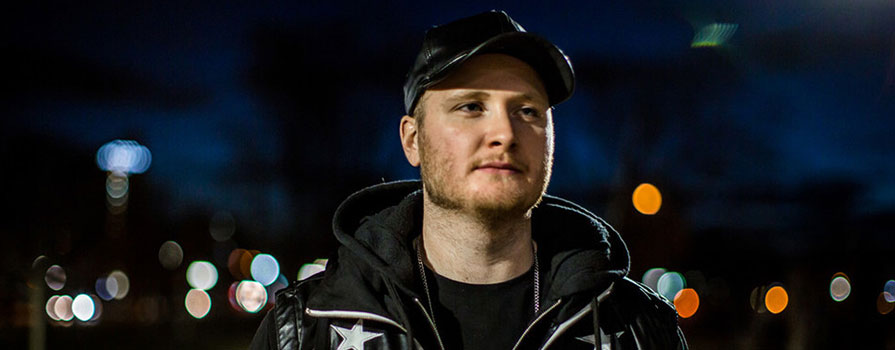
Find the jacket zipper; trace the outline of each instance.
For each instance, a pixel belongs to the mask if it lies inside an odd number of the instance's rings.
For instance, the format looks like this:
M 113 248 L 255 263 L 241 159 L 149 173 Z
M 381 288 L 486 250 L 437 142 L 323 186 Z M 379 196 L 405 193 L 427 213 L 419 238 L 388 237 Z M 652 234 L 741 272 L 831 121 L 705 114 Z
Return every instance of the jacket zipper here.
M 523 340 L 532 328 L 557 306 L 562 302 L 562 299 L 559 299 L 552 305 L 539 315 L 536 318 L 525 330 L 516 343 L 512 349 L 515 350 L 519 347 Z
M 593 311 L 594 304 L 589 303 L 568 319 L 564 321 L 556 327 L 556 329 L 548 338 L 541 349 L 545 349 L 551 345 L 558 337 L 564 333 L 574 324 L 581 320 L 584 316 Z M 598 304 L 605 300 L 611 292 L 614 286 L 614 281 L 607 289 L 597 296 Z M 596 347 L 600 347 L 600 344 L 595 344 Z
M 428 312 L 425 307 L 418 298 L 413 298 L 414 302 L 419 306 L 425 316 L 435 334 L 436 339 L 441 350 L 445 350 L 443 343 L 434 321 Z

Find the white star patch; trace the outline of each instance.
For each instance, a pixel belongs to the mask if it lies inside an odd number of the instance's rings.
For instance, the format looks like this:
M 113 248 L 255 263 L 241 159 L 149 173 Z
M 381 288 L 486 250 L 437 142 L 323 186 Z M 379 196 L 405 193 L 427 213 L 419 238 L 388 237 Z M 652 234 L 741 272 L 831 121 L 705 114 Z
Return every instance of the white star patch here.
M 611 350 L 611 345 L 609 337 L 600 329 L 601 337 L 601 343 L 600 350 Z M 595 345 L 596 339 L 595 334 L 582 337 L 576 337 L 576 339 L 584 342 L 590 344 L 594 345 L 594 349 L 597 350 L 596 343 Z M 616 338 L 620 336 L 625 332 L 621 331 L 616 333 L 615 334 Z
M 338 346 L 337 350 L 364 350 L 364 343 L 377 337 L 382 336 L 382 333 L 367 332 L 363 330 L 363 320 L 359 319 L 355 325 L 350 329 L 345 328 L 333 325 L 330 325 L 342 339 Z

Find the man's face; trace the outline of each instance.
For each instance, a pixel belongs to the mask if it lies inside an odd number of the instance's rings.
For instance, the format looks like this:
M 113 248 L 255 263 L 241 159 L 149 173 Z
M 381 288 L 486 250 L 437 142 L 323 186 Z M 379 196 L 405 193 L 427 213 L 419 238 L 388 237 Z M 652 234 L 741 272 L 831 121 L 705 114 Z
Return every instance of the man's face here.
M 499 54 L 484 54 L 472 57 L 443 81 L 428 89 L 420 102 L 425 115 L 422 121 L 413 120 L 416 133 L 411 141 L 405 136 L 405 123 L 402 121 L 402 137 L 407 155 L 412 165 L 420 165 L 424 191 L 429 201 L 443 208 L 466 211 L 480 216 L 501 217 L 507 214 L 527 214 L 531 208 L 539 202 L 548 184 L 552 165 L 553 143 L 553 122 L 545 89 L 536 72 L 527 64 L 513 57 Z

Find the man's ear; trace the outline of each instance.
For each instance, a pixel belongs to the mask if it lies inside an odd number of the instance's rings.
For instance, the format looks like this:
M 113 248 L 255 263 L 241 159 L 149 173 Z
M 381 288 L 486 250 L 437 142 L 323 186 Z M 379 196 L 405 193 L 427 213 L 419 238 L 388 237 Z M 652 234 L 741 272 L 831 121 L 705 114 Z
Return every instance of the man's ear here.
M 413 117 L 406 115 L 401 118 L 400 125 L 400 136 L 403 149 L 408 162 L 413 166 L 417 168 L 420 164 L 419 150 L 418 143 L 418 127 L 417 120 Z

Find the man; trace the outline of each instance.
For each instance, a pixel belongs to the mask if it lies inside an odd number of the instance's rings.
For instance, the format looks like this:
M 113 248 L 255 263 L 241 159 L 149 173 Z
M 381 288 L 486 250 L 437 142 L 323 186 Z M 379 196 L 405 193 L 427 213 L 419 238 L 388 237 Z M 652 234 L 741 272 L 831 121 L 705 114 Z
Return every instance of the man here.
M 342 245 L 324 274 L 294 284 L 278 293 L 276 307 L 266 316 L 252 343 L 252 349 L 596 349 L 686 349 L 673 306 L 660 296 L 625 276 L 629 267 L 629 254 L 619 235 L 601 219 L 573 203 L 545 194 L 551 173 L 553 150 L 553 106 L 569 98 L 574 87 L 574 74 L 566 56 L 551 43 L 526 31 L 504 13 L 491 11 L 430 29 L 404 87 L 406 115 L 400 120 L 400 140 L 409 163 L 420 168 L 422 180 L 381 184 L 355 193 L 340 206 L 334 217 L 334 233 Z

